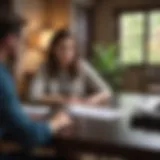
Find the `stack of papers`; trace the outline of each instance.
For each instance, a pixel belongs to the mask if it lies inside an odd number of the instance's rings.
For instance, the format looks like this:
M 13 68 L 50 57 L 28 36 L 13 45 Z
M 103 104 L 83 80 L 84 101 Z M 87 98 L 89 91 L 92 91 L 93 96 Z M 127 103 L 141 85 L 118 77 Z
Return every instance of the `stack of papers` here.
M 95 108 L 87 106 L 75 105 L 71 106 L 69 108 L 70 115 L 71 114 L 75 116 L 79 116 L 89 118 L 91 118 L 103 120 L 116 120 L 122 117 L 123 116 L 123 112 L 119 109 L 111 108 L 98 108 L 100 107 Z

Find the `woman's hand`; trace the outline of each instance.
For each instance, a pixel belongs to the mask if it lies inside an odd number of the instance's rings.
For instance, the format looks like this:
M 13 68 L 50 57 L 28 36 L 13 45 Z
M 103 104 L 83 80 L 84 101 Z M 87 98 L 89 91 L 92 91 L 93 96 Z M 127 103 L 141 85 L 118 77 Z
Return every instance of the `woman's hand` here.
M 89 96 L 91 97 L 86 98 L 85 103 L 89 105 L 93 105 L 94 107 L 94 105 L 107 104 L 110 102 L 111 96 L 112 95 L 110 95 L 106 92 L 100 92 L 102 93 L 98 93 L 94 95 Z
M 92 95 L 88 97 L 83 98 L 81 97 L 73 97 L 75 96 L 67 98 L 66 99 L 66 103 L 73 104 L 91 105 L 95 106 L 96 105 L 102 104 L 107 102 L 106 93 L 102 92 L 104 93 L 100 93 L 93 95 Z

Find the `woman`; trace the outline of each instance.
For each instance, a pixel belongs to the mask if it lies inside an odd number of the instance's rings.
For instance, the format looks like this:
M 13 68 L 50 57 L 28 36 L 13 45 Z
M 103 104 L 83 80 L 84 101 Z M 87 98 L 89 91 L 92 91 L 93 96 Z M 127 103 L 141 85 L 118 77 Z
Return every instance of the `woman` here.
M 39 70 L 37 74 L 34 78 L 31 87 L 31 93 L 30 95 L 33 100 L 37 100 L 46 103 L 56 103 L 54 102 L 63 103 L 82 103 L 94 105 L 100 104 L 110 99 L 111 95 L 111 89 L 99 76 L 92 68 L 88 63 L 83 60 L 76 50 L 76 43 L 73 37 L 69 31 L 64 30 L 60 30 L 54 36 L 51 42 L 48 53 L 48 57 L 45 65 Z

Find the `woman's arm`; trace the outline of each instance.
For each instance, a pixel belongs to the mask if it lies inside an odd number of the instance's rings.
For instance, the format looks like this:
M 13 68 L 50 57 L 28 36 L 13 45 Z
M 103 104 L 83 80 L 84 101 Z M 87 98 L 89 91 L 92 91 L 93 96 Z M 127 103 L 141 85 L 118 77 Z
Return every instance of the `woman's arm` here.
M 92 91 L 93 92 L 92 95 L 88 96 L 85 100 L 86 103 L 89 104 L 95 105 L 104 103 L 108 103 L 112 96 L 112 92 L 111 88 L 108 83 L 104 81 L 100 76 L 93 68 L 89 63 L 85 62 L 84 63 L 83 67 L 85 75 L 87 79 L 86 78 L 87 84 L 87 85 Z
M 103 92 L 99 92 L 92 95 L 86 98 L 86 100 L 84 102 L 88 104 L 95 105 L 107 103 L 109 102 L 111 97 L 108 95 L 107 94 L 105 91 Z
M 46 94 L 41 95 L 38 99 L 37 97 L 37 101 L 44 103 L 48 103 L 51 104 L 49 103 L 54 104 L 62 104 L 66 103 L 67 99 L 67 98 L 62 95 L 58 94 L 60 95 L 56 94 L 48 94 L 50 95 Z

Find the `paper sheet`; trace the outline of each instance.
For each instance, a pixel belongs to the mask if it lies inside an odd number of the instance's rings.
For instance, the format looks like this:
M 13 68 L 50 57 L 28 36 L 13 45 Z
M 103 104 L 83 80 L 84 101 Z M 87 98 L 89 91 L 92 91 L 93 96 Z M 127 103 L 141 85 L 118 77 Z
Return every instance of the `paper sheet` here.
M 69 111 L 72 115 L 85 117 L 90 118 L 98 119 L 109 120 L 116 120 L 122 117 L 123 116 L 123 112 L 121 110 L 112 108 L 104 108 L 96 107 L 98 108 L 85 106 L 77 105 L 73 105 L 69 107 Z

